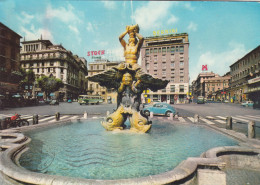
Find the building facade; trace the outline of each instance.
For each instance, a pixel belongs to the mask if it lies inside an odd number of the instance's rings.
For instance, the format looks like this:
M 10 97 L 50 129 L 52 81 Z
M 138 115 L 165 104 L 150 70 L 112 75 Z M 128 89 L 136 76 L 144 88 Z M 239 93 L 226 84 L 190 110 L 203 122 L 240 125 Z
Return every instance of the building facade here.
M 229 75 L 220 76 L 216 74 L 216 76 L 211 78 L 206 79 L 203 83 L 202 86 L 204 97 L 208 99 L 217 100 L 221 100 L 221 101 L 225 100 L 229 100 L 229 96 L 230 97 L 227 91 L 228 86 L 229 88 L 229 83 L 231 76 Z
M 34 71 L 36 78 L 40 78 L 42 76 L 54 77 L 58 79 L 61 79 L 64 84 L 64 87 L 59 89 L 59 91 L 51 94 L 61 101 L 63 100 L 65 101 L 68 99 L 75 99 L 79 96 L 77 95 L 86 93 L 87 85 L 87 81 L 85 77 L 88 73 L 87 67 L 87 63 L 86 59 L 78 57 L 77 55 L 73 55 L 71 51 L 66 50 L 62 45 L 53 45 L 50 40 L 46 40 L 38 39 L 40 40 L 25 41 L 21 42 L 22 44 L 21 53 L 21 67 L 25 69 L 26 71 L 30 70 Z M 39 88 L 35 88 L 34 94 L 31 96 L 43 96 L 43 94 Z
M 20 63 L 20 40 L 22 37 L 12 30 L 0 22 L 0 94 L 4 96 L 9 96 L 16 93 L 20 91 L 19 88 L 19 83 L 21 76 L 19 75 Z
M 255 104 L 260 104 L 260 46 L 258 46 L 230 66 L 231 81 L 230 82 L 230 90 L 231 96 L 234 100 L 235 102 L 239 102 L 239 103 L 246 100 L 250 100 L 254 101 Z
M 98 83 L 89 81 L 88 84 L 88 90 L 89 94 L 94 95 L 98 95 L 102 96 L 103 100 L 106 102 L 116 103 L 117 99 L 116 100 L 117 94 L 115 91 L 111 90 L 107 90 L 107 88 L 100 86 Z M 88 69 L 89 67 L 88 73 L 90 76 L 103 72 L 103 71 L 111 69 L 113 67 L 117 66 L 121 61 L 110 62 L 109 60 L 103 59 L 98 59 L 100 60 L 95 60 L 95 61 L 88 64 L 89 65 Z
M 202 72 L 197 76 L 196 81 L 195 79 L 192 83 L 193 95 L 193 97 L 196 98 L 199 96 L 204 96 L 205 98 L 205 86 L 204 84 L 205 80 L 216 77 L 217 75 L 218 77 L 218 75 L 212 72 Z
M 171 103 L 184 103 L 188 97 L 189 87 L 189 42 L 187 33 L 182 33 L 180 34 L 175 34 L 160 36 L 148 37 L 144 38 L 144 43 L 141 49 L 141 65 L 143 69 L 156 78 L 158 78 L 170 81 L 165 89 L 159 90 L 155 92 L 148 90 L 144 92 L 144 96 L 145 102 L 156 101 L 166 102 Z

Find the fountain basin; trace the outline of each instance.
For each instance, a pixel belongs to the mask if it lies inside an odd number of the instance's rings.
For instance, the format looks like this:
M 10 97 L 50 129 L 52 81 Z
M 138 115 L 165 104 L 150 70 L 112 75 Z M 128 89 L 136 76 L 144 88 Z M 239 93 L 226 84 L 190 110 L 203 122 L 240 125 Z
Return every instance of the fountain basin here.
M 170 155 L 173 149 L 169 149 L 169 145 L 177 146 L 180 140 L 184 140 L 187 144 L 186 138 L 184 137 L 179 137 L 183 139 L 177 140 L 172 138 L 172 136 L 167 134 L 174 132 L 176 136 L 177 134 L 173 130 L 183 129 L 178 126 L 167 123 L 154 124 L 151 133 L 145 134 L 141 134 L 125 133 L 123 134 L 125 138 L 123 138 L 119 141 L 113 139 L 120 137 L 121 133 L 109 132 L 104 131 L 102 128 L 95 130 L 100 132 L 92 132 L 91 127 L 99 125 L 99 123 L 91 125 L 92 124 L 80 122 L 82 123 L 72 123 L 68 122 L 67 124 L 61 123 L 56 123 L 63 125 L 60 127 L 55 127 L 51 128 L 53 134 L 48 134 L 48 137 L 41 134 L 48 131 L 49 124 L 45 129 L 39 128 L 45 126 L 45 124 L 33 126 L 38 129 L 36 131 L 41 135 L 33 135 L 36 133 L 26 132 L 25 133 L 33 136 L 32 138 L 36 137 L 35 144 L 40 146 L 41 150 L 45 153 L 51 148 L 56 148 L 55 149 L 55 158 L 45 158 L 42 155 L 42 161 L 37 164 L 38 169 L 34 167 L 34 169 L 24 165 L 30 163 L 26 162 L 26 155 L 34 155 L 39 157 L 39 153 L 30 154 L 29 151 L 25 152 L 21 158 L 20 157 L 20 153 L 16 151 L 24 151 L 24 145 L 19 143 L 20 141 L 10 144 L 10 147 L 5 151 L 1 157 L 1 171 L 6 175 L 16 179 L 20 181 L 35 184 L 49 184 L 50 182 L 53 184 L 71 183 L 84 184 L 94 183 L 99 184 L 99 183 L 114 184 L 149 184 L 153 183 L 158 184 L 163 184 L 171 182 L 177 182 L 184 179 L 189 179 L 193 176 L 197 169 L 198 165 L 211 166 L 222 166 L 223 162 L 217 156 L 217 152 L 222 152 L 228 150 L 229 147 L 220 147 L 221 145 L 215 150 L 210 150 L 206 154 L 204 158 L 198 158 L 200 154 L 209 149 L 210 148 L 217 147 L 217 145 L 213 146 L 209 146 L 209 148 L 205 148 L 197 153 L 193 153 L 190 151 L 195 151 L 193 144 L 191 145 L 185 145 L 186 153 L 192 153 L 192 154 L 186 157 L 184 153 L 180 155 L 185 157 L 175 164 L 175 156 L 170 162 L 171 157 L 165 157 L 163 154 L 159 155 L 165 161 L 160 164 L 162 165 L 156 165 L 157 168 L 155 172 L 153 170 L 155 165 L 160 163 L 157 162 L 158 155 L 154 154 L 156 157 L 152 160 L 153 155 L 149 156 L 149 152 L 144 155 L 144 151 L 140 150 L 141 146 L 148 141 L 152 142 L 152 147 L 144 145 L 148 152 L 154 150 L 163 153 L 168 150 Z M 123 145 L 129 145 L 133 148 L 131 150 L 135 150 L 135 155 L 132 151 L 132 156 L 125 156 L 126 153 L 120 151 L 112 153 L 110 152 L 107 153 L 115 157 L 111 159 L 100 160 L 101 156 L 97 157 L 97 156 L 92 159 L 85 158 L 79 160 L 80 163 L 71 162 L 77 165 L 88 166 L 90 169 L 84 169 L 91 171 L 91 166 L 92 165 L 100 164 L 102 160 L 102 166 L 104 162 L 109 160 L 110 167 L 112 162 L 112 170 L 119 167 L 114 167 L 120 163 L 114 162 L 121 158 L 117 156 L 126 157 L 130 158 L 126 158 L 129 164 L 134 164 L 138 166 L 140 162 L 144 167 L 145 163 L 141 163 L 147 158 L 150 164 L 145 166 L 145 168 L 141 168 L 144 172 L 138 171 L 142 176 L 122 176 L 118 178 L 113 177 L 111 178 L 108 174 L 103 180 L 99 178 L 94 179 L 94 176 L 79 176 L 76 174 L 71 173 L 66 177 L 60 175 L 65 175 L 58 172 L 53 172 L 50 163 L 55 164 L 54 168 L 58 167 L 60 161 L 67 161 L 62 157 L 70 154 L 76 156 L 82 154 L 83 157 L 89 156 L 83 152 L 90 151 L 89 144 L 93 143 L 93 139 L 95 141 L 95 145 L 91 146 L 97 148 L 104 145 L 109 152 L 109 148 L 113 148 L 115 150 L 116 148 Z M 53 141 L 52 136 L 56 136 L 58 131 L 64 136 L 59 139 L 55 140 L 54 144 L 59 144 L 54 147 L 52 142 L 51 147 L 36 140 L 42 137 L 45 138 L 45 142 L 49 139 Z M 188 135 L 187 130 L 180 132 L 180 136 L 187 134 L 186 136 L 194 140 L 194 136 L 191 134 L 196 132 L 193 130 L 198 128 L 201 136 L 203 135 L 202 130 L 206 128 L 201 127 L 189 125 L 183 126 L 184 127 L 190 127 L 193 129 Z M 72 126 L 76 128 L 77 132 L 71 133 L 74 135 L 64 135 L 68 129 L 68 126 Z M 84 172 L 84 170 L 81 170 L 81 166 L 73 166 L 70 170 L 60 166 L 60 168 L 66 171 L 73 171 L 73 167 L 77 169 Z M 81 132 L 88 136 L 83 144 L 79 142 L 79 139 L 82 138 Z M 221 135 L 222 136 L 234 145 L 238 145 L 238 142 L 229 138 L 225 136 Z M 102 136 L 101 138 L 105 137 L 105 144 L 101 145 L 103 141 L 97 138 L 98 134 Z M 126 171 L 134 175 L 134 173 L 129 165 Z M 31 170 L 27 170 L 19 167 L 18 159 L 20 158 L 20 163 L 19 164 Z M 83 131 L 82 129 L 77 129 L 82 126 L 87 126 L 88 130 Z M 169 162 L 169 168 L 160 169 L 160 166 L 167 166 Z M 59 143 L 63 142 L 67 147 L 61 147 Z M 160 135 L 166 137 L 163 139 L 157 140 Z M 217 133 L 210 130 L 210 136 Z M 156 148 L 158 144 L 163 145 L 162 148 Z M 154 174 L 146 174 L 145 169 L 150 172 Z M 75 158 L 70 158 L 66 160 L 70 162 Z M 33 129 L 28 127 L 23 129 L 24 130 Z M 73 147 L 72 144 L 73 143 L 79 144 Z M 94 152 L 100 154 L 101 152 L 97 150 Z M 210 140 L 202 141 L 208 143 Z M 88 172 L 87 175 L 94 175 Z M 29 144 L 33 146 L 33 141 Z M 15 161 L 18 165 L 18 166 L 13 162 L 11 161 Z M 151 168 L 149 170 L 149 165 L 150 166 L 154 166 Z M 20 138 L 22 134 L 18 133 Z M 165 147 L 167 150 L 161 150 Z M 95 120 L 91 120 L 94 124 Z M 58 129 L 66 129 L 62 131 Z M 172 141 L 168 143 L 164 141 Z M 49 152 L 52 156 L 53 152 Z M 173 152 L 178 154 L 178 151 Z M 35 163 L 32 159 L 32 164 Z M 68 152 L 66 154 L 65 148 Z M 88 134 L 94 134 L 92 136 Z M 136 155 L 139 158 L 135 158 Z M 99 161 L 95 161 L 96 158 Z M 137 166 L 137 170 L 140 168 Z M 129 149 L 128 153 L 131 152 Z M 168 125 L 170 127 L 165 127 Z M 93 161 L 89 164 L 91 160 Z M 30 171 L 34 170 L 35 172 Z M 99 120 L 95 121 L 99 122 Z M 204 135 L 202 138 L 206 136 Z M 109 146 L 105 146 L 109 144 Z M 71 163 L 67 163 L 67 165 Z M 125 174 L 125 172 L 121 174 Z M 99 143 L 100 145 L 96 144 Z M 46 173 L 48 174 L 41 174 Z

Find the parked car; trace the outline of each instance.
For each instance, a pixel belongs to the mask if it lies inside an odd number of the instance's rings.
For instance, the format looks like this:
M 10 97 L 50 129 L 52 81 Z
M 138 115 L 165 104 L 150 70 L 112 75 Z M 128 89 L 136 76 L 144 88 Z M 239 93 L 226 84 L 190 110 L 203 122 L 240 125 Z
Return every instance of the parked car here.
M 197 100 L 197 104 L 204 104 L 205 102 L 204 97 L 203 96 L 199 96 Z
M 253 107 L 254 103 L 253 101 L 245 101 L 241 103 L 242 106 L 247 107 Z
M 50 105 L 59 105 L 59 102 L 56 100 L 51 100 L 49 104 Z
M 144 107 L 143 112 L 146 116 L 149 116 L 151 111 L 152 112 L 154 113 L 152 114 L 163 115 L 170 116 L 170 115 L 172 112 L 174 116 L 176 113 L 176 112 L 175 108 L 170 105 L 166 103 L 155 103 L 154 105 L 150 106 Z
M 67 102 L 69 103 L 72 103 L 72 100 L 70 99 L 69 98 Z

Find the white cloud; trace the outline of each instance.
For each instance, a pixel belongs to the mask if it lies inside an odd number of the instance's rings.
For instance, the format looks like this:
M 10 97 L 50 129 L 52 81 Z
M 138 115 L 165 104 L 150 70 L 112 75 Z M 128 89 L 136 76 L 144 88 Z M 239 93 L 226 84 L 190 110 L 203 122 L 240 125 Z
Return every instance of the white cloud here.
M 49 5 L 47 8 L 45 13 L 45 17 L 48 19 L 56 18 L 60 20 L 65 23 L 81 23 L 81 21 L 79 17 L 75 14 L 74 8 L 73 6 L 69 4 L 67 7 L 68 8 L 62 7 L 56 8 L 56 9 L 51 7 L 53 6 Z
M 69 29 L 75 33 L 77 36 L 79 33 L 79 29 L 78 31 L 77 27 L 70 25 L 69 24 Z
M 94 28 L 92 23 L 88 22 L 87 27 L 86 26 L 87 31 L 92 32 L 94 32 Z
M 186 2 L 185 4 L 184 2 L 184 7 L 189 10 L 193 11 L 195 8 L 191 6 L 191 3 L 190 2 Z
M 24 33 L 25 39 L 28 40 L 36 40 L 41 38 L 41 35 L 43 39 L 47 39 L 53 41 L 53 37 L 51 33 L 48 29 L 44 29 L 40 28 L 39 29 L 35 29 L 34 26 L 32 26 L 28 29 L 22 26 L 21 28 L 21 32 Z
M 108 46 L 110 44 L 108 42 L 97 40 L 92 41 L 100 48 L 104 48 Z
M 224 75 L 226 72 L 230 71 L 230 67 L 229 66 L 236 62 L 239 59 L 244 56 L 247 52 L 244 45 L 239 43 L 234 42 L 230 42 L 229 44 L 229 48 L 225 51 L 220 53 L 215 53 L 211 51 L 208 51 L 200 55 L 199 60 L 197 64 L 192 70 L 190 68 L 190 75 L 191 81 L 196 79 L 196 78 L 201 71 L 202 67 L 202 65 L 207 65 L 208 67 L 208 71 L 211 71 L 220 75 Z
M 168 19 L 167 24 L 176 24 L 174 23 L 178 22 L 179 19 L 175 16 L 174 15 L 170 15 L 172 16 Z
M 188 30 L 193 31 L 197 31 L 197 27 L 198 25 L 193 22 L 190 22 L 189 26 L 187 28 Z
M 111 61 L 124 61 L 124 55 L 123 48 L 121 47 L 116 47 L 118 48 L 114 48 L 110 49 L 110 48 L 106 50 L 105 51 L 106 54 L 105 55 L 106 58 Z
M 102 1 L 103 4 L 105 8 L 112 10 L 116 8 L 116 3 L 114 1 L 110 1 L 106 0 L 108 1 Z
M 20 16 L 18 16 L 18 20 L 23 24 L 27 24 L 31 23 L 31 22 L 34 18 L 34 16 L 26 13 L 26 12 L 23 11 L 23 13 L 22 11 Z
M 166 1 L 162 2 L 151 1 L 149 2 L 143 6 L 136 9 L 134 16 L 134 19 L 137 24 L 139 24 L 140 28 L 146 30 L 153 28 L 158 28 L 162 26 L 162 24 L 166 18 L 171 17 L 169 21 L 174 21 L 173 15 L 170 13 L 170 9 L 173 4 L 174 3 Z M 176 16 L 175 19 L 177 19 Z

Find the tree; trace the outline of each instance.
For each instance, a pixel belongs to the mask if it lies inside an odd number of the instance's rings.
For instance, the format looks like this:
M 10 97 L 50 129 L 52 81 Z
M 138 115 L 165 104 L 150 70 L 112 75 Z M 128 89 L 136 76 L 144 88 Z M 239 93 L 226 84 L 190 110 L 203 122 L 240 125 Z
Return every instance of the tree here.
M 45 92 L 46 96 L 49 97 L 51 92 L 57 91 L 61 88 L 62 88 L 64 84 L 63 83 L 60 79 L 57 79 L 53 77 L 42 76 L 41 78 L 37 79 L 38 84 L 42 91 Z
M 28 90 L 29 90 L 31 85 L 32 87 L 33 85 L 33 84 L 35 81 L 35 74 L 32 70 L 26 71 L 23 69 L 22 68 L 20 72 L 22 75 L 22 80 L 20 82 L 20 86 L 24 88 L 25 90 L 27 86 Z

